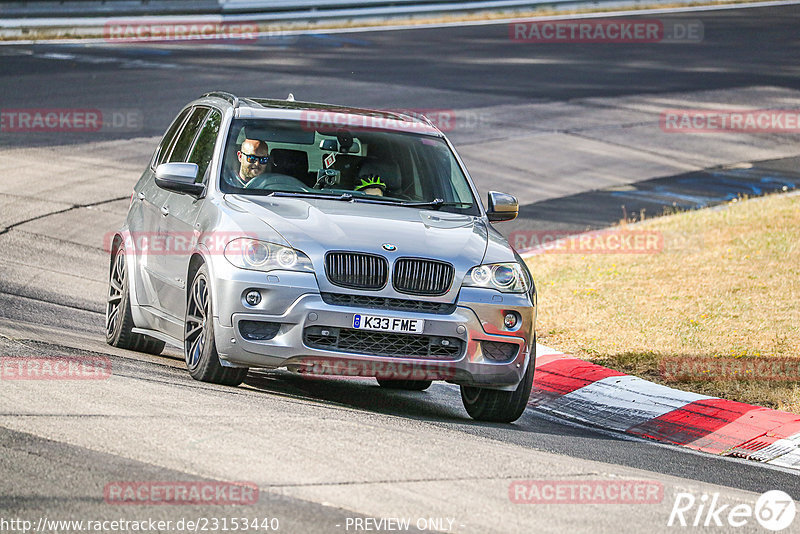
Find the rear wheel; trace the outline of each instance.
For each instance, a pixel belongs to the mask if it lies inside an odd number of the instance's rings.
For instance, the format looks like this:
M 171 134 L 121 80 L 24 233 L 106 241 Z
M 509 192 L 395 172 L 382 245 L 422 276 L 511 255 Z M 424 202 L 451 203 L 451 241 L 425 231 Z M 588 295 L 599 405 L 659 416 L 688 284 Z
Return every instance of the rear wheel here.
M 125 250 L 122 243 L 118 243 L 112 251 L 106 314 L 106 333 L 107 343 L 116 347 L 159 355 L 165 347 L 165 343 L 145 335 L 131 332 L 135 326 L 133 322 L 129 294 L 129 278 Z
M 471 417 L 477 420 L 495 422 L 509 423 L 515 421 L 523 414 L 530 396 L 534 374 L 535 352 L 529 362 L 528 367 L 522 380 L 514 391 L 505 391 L 479 388 L 470 386 L 461 386 L 461 395 L 464 406 Z
M 431 386 L 432 382 L 431 380 L 396 380 L 377 378 L 377 380 L 380 386 L 389 389 L 393 389 L 413 391 L 421 391 L 425 390 Z
M 187 299 L 184 333 L 184 353 L 187 367 L 191 376 L 196 380 L 232 386 L 237 386 L 243 382 L 248 372 L 248 368 L 223 367 L 220 362 L 214 339 L 212 306 L 207 265 L 202 265 L 195 275 Z

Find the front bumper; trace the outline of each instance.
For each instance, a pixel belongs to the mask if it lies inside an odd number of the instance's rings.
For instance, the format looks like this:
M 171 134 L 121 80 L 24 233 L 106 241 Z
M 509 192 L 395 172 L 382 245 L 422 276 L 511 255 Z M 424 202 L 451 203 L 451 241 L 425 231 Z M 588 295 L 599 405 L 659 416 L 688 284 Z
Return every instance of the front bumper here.
M 249 273 L 242 279 L 215 280 L 219 285 L 216 303 L 223 303 L 215 308 L 215 334 L 217 350 L 224 365 L 269 368 L 285 367 L 314 373 L 423 379 L 441 379 L 458 384 L 505 389 L 514 389 L 522 378 L 531 359 L 536 309 L 529 295 L 505 294 L 482 288 L 462 288 L 456 305 L 447 313 L 423 313 L 327 303 L 320 294 L 313 273 L 284 273 L 273 274 L 270 284 L 262 282 L 267 278 L 262 272 L 259 277 Z M 385 316 L 402 319 L 423 319 L 425 323 L 422 334 L 395 334 L 401 336 L 424 336 L 432 346 L 440 343 L 460 345 L 456 354 L 452 352 L 409 356 L 372 354 L 366 348 L 373 332 L 353 329 L 354 314 Z M 319 334 L 320 330 L 330 334 L 347 333 L 358 336 L 365 332 L 367 342 L 352 348 L 329 348 L 310 341 L 310 333 Z M 276 328 L 264 339 L 247 338 L 242 331 L 243 321 L 270 323 Z M 265 297 L 257 307 L 249 307 L 242 296 L 255 288 Z M 519 324 L 509 331 L 503 324 L 503 314 L 515 311 L 520 319 Z M 499 343 L 516 346 L 504 360 L 492 350 Z M 409 341 L 419 342 L 419 337 Z

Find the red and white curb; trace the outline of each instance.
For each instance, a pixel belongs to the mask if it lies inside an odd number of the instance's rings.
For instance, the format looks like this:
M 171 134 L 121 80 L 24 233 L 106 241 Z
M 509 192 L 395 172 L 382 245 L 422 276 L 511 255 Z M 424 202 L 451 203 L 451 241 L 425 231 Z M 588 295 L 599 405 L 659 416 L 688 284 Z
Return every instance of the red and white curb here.
M 529 404 L 539 410 L 560 417 L 608 429 L 723 456 L 733 456 L 793 469 L 800 469 L 800 415 L 674 389 L 587 362 L 538 344 L 534 385 Z

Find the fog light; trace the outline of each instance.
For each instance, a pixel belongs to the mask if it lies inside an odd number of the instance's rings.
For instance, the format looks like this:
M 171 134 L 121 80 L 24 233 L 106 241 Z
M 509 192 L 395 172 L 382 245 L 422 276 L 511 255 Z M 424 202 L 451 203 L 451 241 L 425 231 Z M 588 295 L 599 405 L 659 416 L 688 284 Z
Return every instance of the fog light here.
M 245 299 L 246 303 L 251 306 L 257 306 L 261 301 L 261 296 L 260 292 L 255 290 L 251 290 L 246 294 Z
M 518 319 L 516 313 L 510 312 L 505 314 L 504 319 L 504 324 L 506 328 L 511 329 L 517 325 Z
M 281 325 L 281 323 L 243 320 L 239 322 L 239 331 L 243 338 L 249 341 L 264 341 L 273 339 L 277 334 Z

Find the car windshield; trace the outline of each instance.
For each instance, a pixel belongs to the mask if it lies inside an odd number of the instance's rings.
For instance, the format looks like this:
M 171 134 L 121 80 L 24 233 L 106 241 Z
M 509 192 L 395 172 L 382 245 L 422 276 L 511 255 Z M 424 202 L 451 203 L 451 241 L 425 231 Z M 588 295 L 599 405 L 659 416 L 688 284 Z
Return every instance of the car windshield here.
M 445 140 L 427 135 L 374 129 L 349 129 L 333 126 L 312 126 L 301 121 L 254 119 L 237 119 L 232 122 L 227 141 L 220 182 L 221 192 L 248 195 L 294 195 L 426 207 L 473 215 L 481 214 L 467 180 Z

